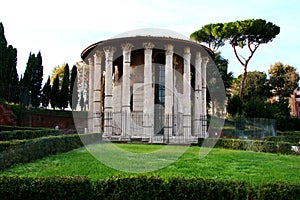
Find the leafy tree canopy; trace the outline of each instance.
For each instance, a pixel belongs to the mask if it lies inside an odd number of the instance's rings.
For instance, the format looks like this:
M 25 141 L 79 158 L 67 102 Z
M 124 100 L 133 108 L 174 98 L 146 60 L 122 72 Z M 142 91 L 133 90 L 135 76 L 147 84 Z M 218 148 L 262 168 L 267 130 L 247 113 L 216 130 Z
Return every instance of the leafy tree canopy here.
M 281 63 L 282 62 L 276 62 L 275 64 L 270 66 L 270 68 L 268 72 L 270 76 L 270 84 L 271 88 L 275 95 L 276 95 L 283 97 L 289 97 L 298 86 L 299 76 L 299 75 L 296 71 L 295 67 Z
M 250 73 L 249 71 L 246 80 L 246 82 L 244 92 L 244 100 L 249 100 L 254 97 L 258 97 L 264 99 L 268 98 L 271 96 L 270 91 L 270 87 L 268 86 L 268 82 L 267 75 L 265 72 L 255 71 L 251 71 Z M 234 80 L 232 85 L 231 87 L 231 91 L 233 94 L 238 95 L 239 93 L 239 89 L 242 78 L 243 75 L 241 74 Z
M 202 42 L 207 43 L 209 48 L 210 48 L 214 51 L 217 51 L 218 48 L 223 46 L 225 43 L 225 39 L 220 37 L 217 37 L 217 34 L 222 30 L 223 26 L 223 24 L 222 23 L 218 23 L 216 24 L 208 24 L 202 27 L 201 29 L 194 32 L 190 35 L 190 38 L 201 43 Z
M 200 42 L 204 42 L 208 43 L 211 48 L 220 47 L 224 45 L 224 41 L 228 41 L 233 48 L 234 54 L 239 62 L 243 67 L 244 72 L 243 75 L 239 94 L 242 100 L 244 96 L 244 91 L 246 78 L 247 74 L 247 68 L 248 64 L 258 47 L 262 44 L 270 42 L 280 33 L 280 27 L 279 27 L 272 23 L 262 19 L 248 19 L 246 20 L 238 21 L 221 24 L 221 23 L 205 25 L 199 30 L 191 34 L 190 38 Z M 241 54 L 241 52 L 238 52 L 238 48 L 243 48 L 248 47 L 249 52 L 247 56 Z

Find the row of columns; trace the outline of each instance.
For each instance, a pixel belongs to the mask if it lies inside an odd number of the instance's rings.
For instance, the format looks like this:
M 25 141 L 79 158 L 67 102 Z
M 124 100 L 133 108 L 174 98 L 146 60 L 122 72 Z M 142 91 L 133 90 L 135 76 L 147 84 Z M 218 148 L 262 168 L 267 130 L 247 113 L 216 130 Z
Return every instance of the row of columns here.
M 89 122 L 88 127 L 90 132 L 101 132 L 102 122 L 102 75 L 102 58 L 105 54 L 105 82 L 104 115 L 104 135 L 108 136 L 112 136 L 112 119 L 113 95 L 112 91 L 113 83 L 112 78 L 113 60 L 113 56 L 116 50 L 115 47 L 108 46 L 101 51 L 96 51 L 93 58 L 89 58 L 89 66 L 90 70 L 89 75 Z M 186 138 L 190 136 L 193 128 L 195 136 L 205 137 L 206 130 L 203 127 L 203 119 L 206 115 L 206 66 L 209 60 L 206 56 L 203 60 L 200 52 L 196 52 L 195 59 L 195 87 L 193 120 L 192 124 L 191 95 L 191 72 L 190 70 L 191 56 L 190 48 L 185 47 L 183 56 L 184 60 L 183 83 L 183 133 Z M 143 43 L 144 51 L 144 86 L 143 119 L 144 136 L 151 138 L 154 132 L 154 98 L 152 74 L 152 50 L 155 45 L 149 42 Z M 122 137 L 129 133 L 130 128 L 130 77 L 131 50 L 133 45 L 129 43 L 121 44 L 123 54 L 122 99 L 121 103 L 122 119 Z M 165 67 L 165 116 L 172 116 L 174 111 L 174 87 L 173 45 L 165 45 L 166 60 Z M 169 117 L 165 125 L 164 134 L 172 135 L 173 124 L 172 117 Z

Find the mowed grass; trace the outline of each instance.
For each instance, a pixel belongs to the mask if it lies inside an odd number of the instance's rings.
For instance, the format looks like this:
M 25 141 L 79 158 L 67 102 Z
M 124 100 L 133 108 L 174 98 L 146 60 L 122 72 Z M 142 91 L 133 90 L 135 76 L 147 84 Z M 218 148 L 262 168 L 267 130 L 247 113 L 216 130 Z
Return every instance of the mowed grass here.
M 189 147 L 179 159 L 165 167 L 155 171 L 144 173 L 132 173 L 115 170 L 103 164 L 92 155 L 89 152 L 86 148 L 81 148 L 65 153 L 44 158 L 31 163 L 16 165 L 4 171 L 0 171 L 0 175 L 12 175 L 36 177 L 47 176 L 78 176 L 86 176 L 94 180 L 107 178 L 111 176 L 118 175 L 124 176 L 131 175 L 136 175 L 140 174 L 152 176 L 159 176 L 167 179 L 173 177 L 184 177 L 189 178 L 194 177 L 209 178 L 225 180 L 232 180 L 245 181 L 254 184 L 259 184 L 263 182 L 273 182 L 278 181 L 300 183 L 300 156 L 290 155 L 281 155 L 265 153 L 260 153 L 248 151 L 240 151 L 224 149 L 213 149 L 203 158 L 199 159 L 199 153 L 200 147 Z M 146 154 L 156 152 L 163 148 L 163 145 L 120 144 L 117 147 L 130 152 L 139 154 L 143 153 Z M 161 158 L 156 161 L 151 163 L 153 165 L 159 164 Z M 123 164 L 130 166 L 130 160 Z M 112 159 L 119 159 L 116 157 L 112 156 Z M 179 146 L 177 148 L 185 148 Z

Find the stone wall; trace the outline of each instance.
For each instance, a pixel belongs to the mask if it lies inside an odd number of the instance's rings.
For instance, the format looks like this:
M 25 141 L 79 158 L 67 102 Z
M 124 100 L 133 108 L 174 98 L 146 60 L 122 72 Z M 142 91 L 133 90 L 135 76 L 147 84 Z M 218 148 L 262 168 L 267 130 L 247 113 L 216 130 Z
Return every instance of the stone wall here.
M 17 117 L 13 112 L 11 109 L 7 108 L 7 106 L 2 104 L 0 104 L 0 125 L 4 125 L 15 126 L 17 125 Z
M 65 131 L 69 130 L 69 132 L 74 132 L 76 129 L 74 121 L 76 122 L 76 126 L 81 128 L 83 127 L 87 127 L 87 113 L 83 112 L 78 112 L 74 113 L 75 121 L 73 118 L 73 113 L 72 111 L 50 110 L 23 110 L 22 113 L 21 126 L 33 127 L 37 127 L 54 128 L 58 125 L 60 129 L 64 129 Z

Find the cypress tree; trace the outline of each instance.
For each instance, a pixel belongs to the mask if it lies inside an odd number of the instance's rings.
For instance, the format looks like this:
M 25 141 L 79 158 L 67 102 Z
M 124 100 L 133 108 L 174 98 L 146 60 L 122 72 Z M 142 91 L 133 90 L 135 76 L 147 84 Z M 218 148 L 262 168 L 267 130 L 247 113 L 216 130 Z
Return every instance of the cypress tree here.
M 44 85 L 43 87 L 41 97 L 42 105 L 45 109 L 49 104 L 49 103 L 51 95 L 51 89 L 50 80 L 50 76 L 48 76 L 48 80 L 47 81 Z
M 40 51 L 37 55 L 36 57 L 34 53 L 32 54 L 30 53 L 27 64 L 22 81 L 20 82 L 21 86 L 28 89 L 30 93 L 30 97 L 31 103 L 33 107 L 37 107 L 40 105 L 41 99 L 41 88 L 42 86 L 43 74 L 42 57 Z
M 32 71 L 31 67 L 32 69 L 31 64 L 32 56 L 35 56 L 30 53 L 32 52 L 30 52 L 27 63 L 25 71 L 23 75 L 23 76 L 20 81 L 20 85 L 25 88 L 28 88 L 28 90 L 30 89 L 29 86 L 30 78 L 32 75 Z
M 59 107 L 60 102 L 59 101 L 59 79 L 58 75 L 57 75 L 54 80 L 53 84 L 51 88 L 51 96 L 50 101 L 51 107 L 55 110 L 56 107 Z
M 5 37 L 3 24 L 0 21 L 0 89 L 0 97 L 5 98 L 7 101 L 16 103 L 19 102 L 18 79 L 18 75 L 16 67 L 17 67 L 17 50 L 15 47 L 14 49 L 12 45 L 7 46 L 7 42 Z
M 70 91 L 70 96 L 69 98 L 70 106 L 72 109 L 72 110 L 76 109 L 76 105 L 78 104 L 78 88 L 76 78 L 77 80 L 77 69 L 76 65 L 73 65 L 71 73 Z
M 32 79 L 30 83 L 31 95 L 31 102 L 33 107 L 39 107 L 41 100 L 41 90 L 43 77 L 43 73 L 42 58 L 41 53 L 39 52 L 36 57 L 33 58 L 33 64 Z
M 5 71 L 4 71 L 7 65 L 6 52 L 7 52 L 6 48 L 7 50 L 7 43 L 4 33 L 4 28 L 2 23 L 0 23 L 0 82 L 2 86 L 4 83 L 4 81 L 3 81 L 5 77 Z
M 70 80 L 69 79 L 69 66 L 67 63 L 66 66 L 64 68 L 64 73 L 63 77 L 62 84 L 60 92 L 60 99 L 61 105 L 60 105 L 63 110 L 68 107 L 69 97 L 70 92 L 69 91 Z
M 17 49 L 10 45 L 9 45 L 7 49 L 8 50 L 8 54 L 9 56 L 7 62 L 8 60 L 8 75 L 7 73 L 8 83 L 11 84 L 13 86 L 18 86 L 19 80 L 17 70 Z

